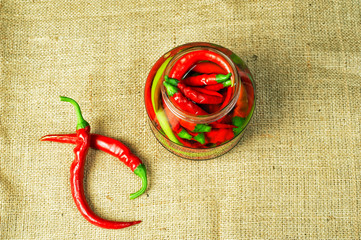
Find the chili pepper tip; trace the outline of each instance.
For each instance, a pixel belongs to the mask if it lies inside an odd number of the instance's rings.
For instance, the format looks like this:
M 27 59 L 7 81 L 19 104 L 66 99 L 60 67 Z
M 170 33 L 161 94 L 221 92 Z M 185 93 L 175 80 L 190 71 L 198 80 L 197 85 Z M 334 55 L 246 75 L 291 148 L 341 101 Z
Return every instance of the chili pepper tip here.
M 71 98 L 62 96 L 60 96 L 60 100 L 63 101 L 71 103 L 74 107 L 77 115 L 77 130 L 80 129 L 84 128 L 90 125 L 89 124 L 89 123 L 85 121 L 82 115 L 81 110 L 79 105 L 76 101 Z
M 141 178 L 142 182 L 142 188 L 138 191 L 134 193 L 130 194 L 130 199 L 134 199 L 138 197 L 144 193 L 147 187 L 147 180 L 146 169 L 144 164 L 140 164 L 134 171 L 134 175 L 135 174 Z
M 53 141 L 54 137 L 54 135 L 44 135 L 46 136 L 42 136 L 39 140 L 40 141 Z

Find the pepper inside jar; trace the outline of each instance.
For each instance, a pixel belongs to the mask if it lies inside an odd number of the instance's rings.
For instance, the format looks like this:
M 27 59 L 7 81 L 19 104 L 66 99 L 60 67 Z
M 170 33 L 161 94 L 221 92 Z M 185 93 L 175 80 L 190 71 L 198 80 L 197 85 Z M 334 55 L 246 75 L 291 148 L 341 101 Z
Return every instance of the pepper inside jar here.
M 151 129 L 159 141 L 165 148 L 179 156 L 190 159 L 201 160 L 217 157 L 228 151 L 238 143 L 253 114 L 255 106 L 255 89 L 252 75 L 243 61 L 231 51 L 223 47 L 208 43 L 190 43 L 175 48 L 162 56 L 154 65 L 148 76 L 145 89 L 145 103 L 150 122 Z

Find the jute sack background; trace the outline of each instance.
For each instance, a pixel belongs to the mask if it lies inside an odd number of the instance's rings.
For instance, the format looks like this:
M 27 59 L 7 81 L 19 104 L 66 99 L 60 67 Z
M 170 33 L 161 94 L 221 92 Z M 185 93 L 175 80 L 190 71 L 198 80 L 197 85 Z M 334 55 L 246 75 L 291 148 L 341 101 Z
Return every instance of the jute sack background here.
M 105 1 L 46 1 L 30 0 L 18 1 L 2 0 L 0 7 L 1 28 L 0 135 L 0 239 L 332 239 L 360 239 L 360 186 L 361 61 L 361 20 L 360 1 L 214 1 L 157 1 L 151 0 Z M 143 89 L 147 75 L 154 62 L 164 53 L 175 46 L 192 41 L 212 42 L 229 48 L 247 62 L 257 81 L 257 103 L 256 114 L 242 141 L 229 153 L 215 160 L 198 162 L 178 158 L 163 148 L 153 136 L 148 125 L 143 100 Z M 116 159 L 99 151 L 91 150 L 87 158 L 85 188 L 91 206 L 97 214 L 107 219 L 123 221 L 144 220 L 141 224 L 120 230 L 104 230 L 89 224 L 77 211 L 70 193 L 69 168 L 73 158 L 72 145 L 38 142 L 39 137 L 46 134 L 75 132 L 76 122 L 74 110 L 70 104 L 59 102 L 59 95 L 70 96 L 79 102 L 93 132 L 113 137 L 125 143 L 146 163 L 150 184 L 146 194 L 135 200 L 129 200 L 128 195 L 140 188 L 140 181 L 130 170 Z

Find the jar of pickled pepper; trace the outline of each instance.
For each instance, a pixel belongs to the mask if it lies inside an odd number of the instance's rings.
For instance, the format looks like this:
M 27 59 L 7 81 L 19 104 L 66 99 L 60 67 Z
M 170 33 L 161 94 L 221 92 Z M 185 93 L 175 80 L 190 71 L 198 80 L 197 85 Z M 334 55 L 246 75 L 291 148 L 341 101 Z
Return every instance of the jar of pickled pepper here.
M 180 157 L 196 160 L 203 160 L 217 157 L 231 150 L 239 141 L 252 117 L 255 106 L 255 84 L 252 76 L 247 66 L 238 56 L 228 49 L 215 44 L 198 42 L 190 43 L 176 47 L 165 54 L 155 63 L 148 76 L 145 87 L 145 104 L 150 122 L 150 126 L 157 140 L 167 149 Z

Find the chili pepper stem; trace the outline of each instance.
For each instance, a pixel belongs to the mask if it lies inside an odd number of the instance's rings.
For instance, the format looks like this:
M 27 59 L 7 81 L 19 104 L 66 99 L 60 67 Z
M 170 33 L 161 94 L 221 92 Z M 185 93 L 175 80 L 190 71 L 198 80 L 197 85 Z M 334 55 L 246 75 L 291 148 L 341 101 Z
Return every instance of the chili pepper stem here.
M 163 84 L 166 88 L 166 90 L 169 96 L 171 97 L 176 93 L 178 92 L 178 88 L 172 85 L 167 82 L 164 81 Z
M 202 124 L 197 124 L 194 129 L 193 132 L 210 132 L 212 127 L 208 125 Z
M 222 83 L 224 87 L 227 87 L 232 85 L 232 81 L 230 80 L 228 80 Z
M 243 128 L 245 121 L 246 123 L 246 118 L 242 118 L 238 116 L 236 116 L 232 118 L 232 124 L 237 127 L 233 129 L 234 134 L 237 135 L 242 131 L 244 127 Z
M 167 76 L 163 77 L 165 78 L 165 82 L 166 82 L 174 86 L 177 86 L 179 82 L 177 79 L 170 78 Z
M 78 130 L 86 127 L 90 125 L 89 124 L 88 122 L 84 120 L 81 110 L 77 102 L 71 98 L 62 96 L 60 96 L 60 100 L 63 101 L 71 103 L 74 107 L 77 115 L 77 127 L 76 129 Z
M 178 134 L 179 137 L 185 139 L 191 140 L 192 136 L 193 135 L 191 135 L 184 129 L 182 129 Z
M 197 141 L 202 144 L 205 144 L 205 137 L 204 133 L 200 133 L 196 135 L 193 139 Z
M 226 74 L 228 75 L 218 74 L 216 76 L 216 81 L 219 83 L 229 80 L 229 78 L 230 78 L 232 74 L 230 73 Z
M 144 165 L 145 164 L 141 164 L 134 170 L 134 174 L 135 174 L 141 178 L 142 182 L 142 188 L 138 191 L 134 193 L 130 194 L 130 199 L 134 199 L 138 197 L 144 193 L 147 187 L 147 180 L 146 169 Z

